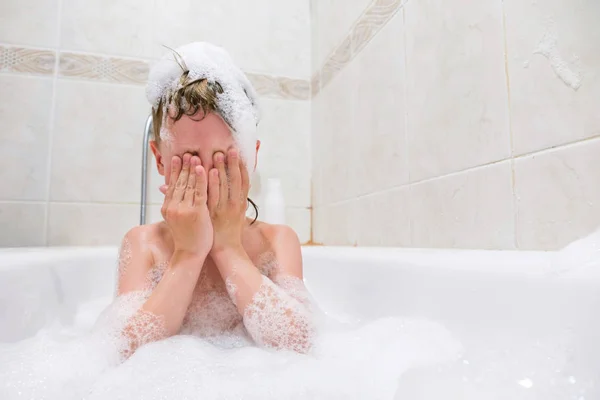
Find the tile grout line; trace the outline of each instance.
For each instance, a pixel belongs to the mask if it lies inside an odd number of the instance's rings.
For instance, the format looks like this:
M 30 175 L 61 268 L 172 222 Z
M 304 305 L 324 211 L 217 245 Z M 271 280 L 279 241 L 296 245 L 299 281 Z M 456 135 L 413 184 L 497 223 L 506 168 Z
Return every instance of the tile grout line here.
M 312 100 L 314 91 L 313 86 L 315 82 L 313 76 L 309 73 L 309 94 L 308 98 L 309 104 L 309 112 L 308 114 L 310 119 L 309 128 L 309 149 L 308 153 L 310 160 L 310 175 L 309 173 L 310 181 L 310 194 L 309 227 L 309 242 L 313 244 L 314 232 L 314 186 L 313 171 L 314 173 L 313 162 L 313 114 L 314 104 Z M 308 0 L 308 4 L 309 14 L 308 12 L 309 40 L 309 62 L 310 70 L 312 70 L 313 54 L 314 50 L 313 48 L 314 44 L 313 39 L 313 14 L 312 1 Z
M 50 200 L 51 181 L 52 151 L 53 149 L 54 131 L 56 123 L 56 108 L 58 85 L 58 78 L 60 62 L 60 54 L 58 50 L 55 53 L 52 90 L 52 95 L 50 107 L 50 117 L 48 131 L 48 145 L 46 171 L 46 186 L 45 219 L 43 227 L 44 245 L 48 247 L 49 241 Z M 56 39 L 57 47 L 60 48 L 61 38 L 61 27 L 63 0 L 58 0 Z
M 323 206 L 340 205 L 355 200 L 377 195 L 413 186 L 447 178 L 469 172 L 472 172 L 506 162 L 513 162 L 518 159 L 541 155 L 555 151 L 557 151 L 591 141 L 600 140 L 600 134 L 591 137 L 582 139 L 560 145 L 513 157 L 505 158 L 493 161 L 473 167 L 469 167 L 461 170 L 455 171 L 438 176 L 424 179 L 417 181 L 394 186 L 373 192 L 359 195 L 355 197 L 338 200 L 326 204 L 324 203 L 316 206 Z
M 404 55 L 404 95 L 405 119 L 404 123 L 405 131 L 404 135 L 405 137 L 405 164 L 407 171 L 407 179 L 409 183 L 411 181 L 410 172 L 409 131 L 408 95 L 408 84 L 407 86 L 408 78 L 407 45 L 406 13 L 406 9 L 404 6 L 401 12 L 402 12 L 402 27 L 403 33 Z M 412 202 L 410 200 L 412 190 L 410 186 L 409 187 L 408 215 L 409 223 L 409 242 L 411 245 L 413 241 L 414 231 L 412 213 L 410 206 Z
M 528 157 L 542 154 L 549 153 L 573 146 L 576 146 L 580 144 L 585 142 L 592 141 L 600 139 L 600 131 L 591 136 L 575 140 L 571 142 L 564 143 L 557 145 L 538 150 L 531 151 L 520 154 L 513 157 L 511 157 L 515 160 Z
M 502 0 L 501 4 L 502 24 L 504 52 L 504 63 L 506 83 L 508 128 L 510 152 L 510 175 L 512 196 L 513 214 L 513 240 L 515 249 L 519 249 L 518 238 L 518 208 L 517 204 L 518 202 L 516 188 L 515 162 L 514 159 L 514 142 L 511 107 L 511 91 L 509 67 L 508 54 L 508 45 L 506 23 L 506 18 L 505 1 Z

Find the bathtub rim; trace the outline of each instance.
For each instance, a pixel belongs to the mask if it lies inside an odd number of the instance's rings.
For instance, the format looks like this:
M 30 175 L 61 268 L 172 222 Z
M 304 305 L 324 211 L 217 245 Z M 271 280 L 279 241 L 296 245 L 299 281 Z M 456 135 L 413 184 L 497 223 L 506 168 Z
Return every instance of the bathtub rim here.
M 546 275 L 553 270 L 552 261 L 559 252 L 552 251 L 489 250 L 422 248 L 377 247 L 328 246 L 302 246 L 302 254 L 305 261 L 316 260 L 358 263 L 363 262 L 374 262 L 389 267 L 395 264 L 418 267 L 434 267 L 446 270 L 453 270 L 465 272 L 490 272 L 515 275 Z M 59 261 L 65 259 L 73 259 L 97 256 L 106 256 L 112 252 L 115 256 L 115 263 L 118 252 L 118 246 L 62 246 L 40 247 L 22 247 L 0 248 L 0 270 L 7 266 L 18 266 L 26 264 L 42 264 L 49 261 Z

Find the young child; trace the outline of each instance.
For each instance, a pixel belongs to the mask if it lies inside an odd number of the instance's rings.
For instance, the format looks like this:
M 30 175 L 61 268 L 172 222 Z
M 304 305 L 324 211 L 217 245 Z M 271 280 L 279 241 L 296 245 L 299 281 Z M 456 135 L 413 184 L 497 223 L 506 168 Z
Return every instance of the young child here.
M 159 61 L 150 73 L 147 94 L 152 105 L 153 135 L 151 146 L 159 173 L 165 177 L 165 184 L 160 190 L 166 195 L 161 210 L 164 221 L 132 228 L 123 238 L 120 257 L 117 296 L 146 290 L 146 301 L 123 330 L 129 344 L 124 355 L 129 357 L 140 345 L 181 333 L 209 337 L 230 333 L 247 334 L 260 346 L 307 353 L 310 349 L 314 330 L 306 291 L 302 282 L 302 260 L 299 240 L 293 230 L 287 226 L 271 225 L 246 217 L 250 182 L 248 169 L 254 170 L 260 143 L 256 138 L 258 116 L 256 96 L 250 83 L 222 49 L 205 43 L 192 43 L 176 50 Z

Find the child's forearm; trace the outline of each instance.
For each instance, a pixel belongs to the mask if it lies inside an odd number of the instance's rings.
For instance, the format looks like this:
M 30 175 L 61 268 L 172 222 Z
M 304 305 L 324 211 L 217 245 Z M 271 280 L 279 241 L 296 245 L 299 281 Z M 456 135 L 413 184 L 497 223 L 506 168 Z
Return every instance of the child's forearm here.
M 190 303 L 200 274 L 207 255 L 192 254 L 175 251 L 171 259 L 169 265 L 158 284 L 142 308 L 143 310 L 164 318 L 164 323 L 167 334 L 170 336 L 178 333 Z
M 240 314 L 243 315 L 245 308 L 252 302 L 254 295 L 260 288 L 262 284 L 262 275 L 254 265 L 243 248 L 229 248 L 210 254 L 216 265 L 227 288 L 229 295 L 236 306 Z
M 310 350 L 314 333 L 313 322 L 308 308 L 260 273 L 249 258 L 243 249 L 227 249 L 211 256 L 217 266 L 226 284 L 229 295 L 243 317 L 244 326 L 257 344 L 267 347 L 290 350 L 305 353 Z
M 206 257 L 202 255 L 185 253 L 176 251 L 173 255 L 167 269 L 159 282 L 140 310 L 132 316 L 122 332 L 129 343 L 124 353 L 126 357 L 132 354 L 139 347 L 149 342 L 157 341 L 176 334 L 180 331 L 182 323 L 192 298 L 196 284 Z

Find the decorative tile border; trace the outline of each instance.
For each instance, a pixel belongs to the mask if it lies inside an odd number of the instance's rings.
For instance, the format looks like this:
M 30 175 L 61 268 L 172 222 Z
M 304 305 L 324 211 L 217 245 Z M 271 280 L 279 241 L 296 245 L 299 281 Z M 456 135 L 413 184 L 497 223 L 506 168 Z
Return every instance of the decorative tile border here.
M 56 56 L 55 52 L 48 50 L 35 49 L 6 46 L 0 46 L 0 72 L 11 72 L 35 74 L 52 75 L 54 71 Z
M 312 82 L 313 86 L 311 92 L 313 97 L 317 94 L 347 65 L 356 57 L 397 12 L 406 4 L 407 0 L 374 0 L 360 16 L 351 28 L 347 35 L 337 47 L 333 51 L 324 64 L 312 77 Z
M 251 82 L 258 94 L 263 96 L 287 99 L 306 100 L 310 99 L 310 81 L 283 77 L 279 77 L 247 73 L 247 76 Z
M 70 52 L 65 51 L 58 53 L 58 71 L 54 71 L 57 53 L 51 50 L 27 48 L 0 45 L 0 72 L 14 72 L 26 74 L 39 74 L 52 75 L 56 72 L 59 78 L 78 79 L 115 83 L 142 85 L 146 82 L 150 66 L 150 62 L 146 60 Z M 307 100 L 311 98 L 311 83 L 307 80 L 251 73 L 246 73 L 260 96 L 291 100 Z
M 80 78 L 114 83 L 145 84 L 149 70 L 149 64 L 147 61 L 131 59 L 83 54 L 78 53 L 60 52 L 59 67 L 58 73 L 59 77 Z

